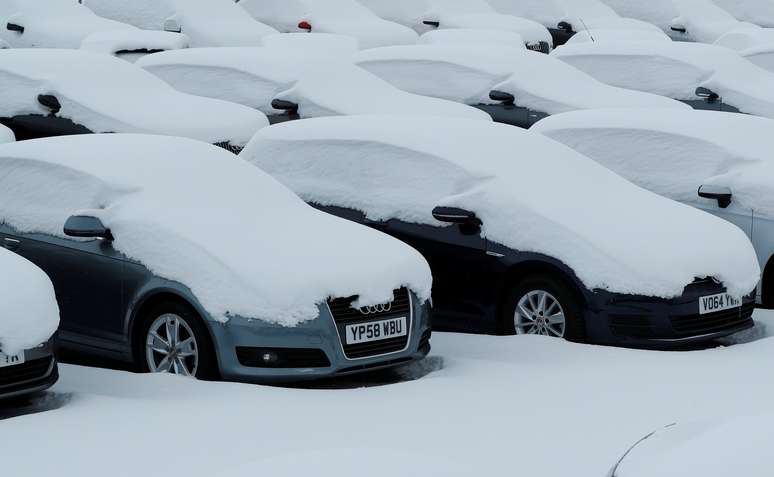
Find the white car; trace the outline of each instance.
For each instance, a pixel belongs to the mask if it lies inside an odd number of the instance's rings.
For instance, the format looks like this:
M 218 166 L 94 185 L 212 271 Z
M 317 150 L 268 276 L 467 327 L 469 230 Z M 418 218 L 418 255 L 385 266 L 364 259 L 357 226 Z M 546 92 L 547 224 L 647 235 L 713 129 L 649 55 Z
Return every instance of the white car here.
M 611 85 L 660 95 L 682 101 L 698 109 L 739 112 L 774 118 L 774 74 L 757 66 L 730 49 L 713 45 L 683 42 L 645 42 L 597 43 L 578 43 L 563 46 L 552 52 L 552 56 L 587 73 L 600 81 Z
M 758 290 L 758 302 L 774 307 L 774 192 L 769 188 L 774 181 L 774 159 L 770 156 L 774 146 L 774 120 L 752 116 L 705 111 L 650 111 L 601 110 L 573 112 L 548 118 L 536 124 L 531 130 L 563 143 L 637 184 L 658 194 L 702 209 L 737 225 L 749 236 L 755 247 L 763 274 L 763 280 Z
M 61 135 L 110 132 L 119 133 L 144 133 L 187 137 L 219 145 L 235 152 L 241 149 L 257 130 L 268 125 L 268 120 L 263 113 L 241 105 L 182 93 L 141 68 L 113 57 L 75 50 L 23 49 L 0 50 L 0 122 L 13 130 L 18 140 Z
M 0 124 L 0 144 L 7 143 L 15 141 L 15 136 L 12 130 Z
M 358 40 L 360 48 L 370 48 L 382 46 L 416 43 L 418 34 L 410 28 L 381 18 L 355 0 L 242 0 L 238 3 L 256 19 L 283 32 L 337 33 L 352 36 Z
M 623 18 L 599 0 L 488 0 L 493 7 L 501 13 L 514 15 L 531 19 L 540 23 L 549 29 L 553 37 L 555 46 L 559 46 L 565 43 L 576 33 L 588 30 L 594 31 L 600 29 L 629 31 L 634 30 L 645 30 L 658 31 L 658 28 L 651 24 L 631 18 Z
M 480 108 L 490 114 L 495 121 L 526 128 L 547 115 L 579 109 L 607 107 L 684 108 L 682 104 L 662 97 L 608 86 L 552 57 L 531 51 L 497 48 L 482 44 L 467 47 L 456 44 L 448 45 L 424 45 L 389 47 L 362 51 L 354 56 L 356 64 L 404 91 L 458 102 Z
M 295 119 L 335 115 L 372 114 L 418 115 L 491 120 L 487 114 L 474 108 L 454 102 L 407 93 L 347 61 L 319 54 L 270 48 L 234 47 L 235 48 L 192 49 L 149 56 L 137 64 L 182 92 L 234 102 L 257 109 L 268 115 L 271 123 Z
M 15 48 L 63 48 L 76 49 L 80 48 L 114 55 L 130 60 L 151 52 L 186 48 L 189 42 L 186 36 L 178 33 L 156 32 L 144 31 L 130 25 L 99 17 L 87 8 L 73 0 L 3 0 L 0 4 L 0 38 Z
M 31 263 L 12 252 L 18 246 L 18 242 L 0 236 L 0 321 L 0 403 L 8 399 L 41 392 L 54 384 L 58 378 L 58 374 L 54 350 L 53 336 L 59 323 L 59 310 L 53 286 L 50 280 L 43 271 Z
M 548 53 L 553 45 L 550 33 L 545 27 L 534 21 L 511 15 L 497 13 L 486 0 L 357 0 L 362 4 L 369 8 L 380 17 L 409 26 L 421 34 L 434 29 L 461 28 L 472 29 L 503 30 L 518 33 L 524 38 L 527 48 Z
M 238 46 L 259 46 L 264 36 L 278 33 L 276 30 L 255 20 L 243 9 L 231 0 L 83 0 L 83 4 L 100 16 L 127 23 L 146 30 L 163 30 L 169 32 L 184 33 L 190 40 L 192 47 Z
M 351 116 L 307 119 L 262 129 L 240 155 L 278 179 L 310 203 L 333 214 L 386 232 L 413 246 L 427 258 L 433 272 L 434 329 L 473 332 L 539 334 L 595 343 L 662 346 L 705 340 L 752 326 L 753 293 L 761 272 L 753 248 L 744 233 L 732 224 L 642 189 L 571 149 L 540 135 L 502 125 L 469 120 L 410 117 Z

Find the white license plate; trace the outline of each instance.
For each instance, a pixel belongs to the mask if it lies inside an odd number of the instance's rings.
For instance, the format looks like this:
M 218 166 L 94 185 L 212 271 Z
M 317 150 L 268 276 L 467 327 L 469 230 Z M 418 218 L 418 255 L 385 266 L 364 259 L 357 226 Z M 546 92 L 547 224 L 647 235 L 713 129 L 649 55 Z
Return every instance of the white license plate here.
M 25 355 L 23 351 L 15 355 L 7 355 L 1 352 L 0 353 L 0 368 L 22 364 L 25 362 Z
M 407 329 L 406 325 L 407 321 L 406 317 L 399 317 L 390 319 L 346 326 L 346 345 L 365 343 L 399 337 L 407 336 Z
M 700 315 L 718 312 L 734 308 L 740 307 L 742 303 L 741 299 L 732 296 L 726 293 L 719 294 L 701 297 L 699 299 L 699 311 Z

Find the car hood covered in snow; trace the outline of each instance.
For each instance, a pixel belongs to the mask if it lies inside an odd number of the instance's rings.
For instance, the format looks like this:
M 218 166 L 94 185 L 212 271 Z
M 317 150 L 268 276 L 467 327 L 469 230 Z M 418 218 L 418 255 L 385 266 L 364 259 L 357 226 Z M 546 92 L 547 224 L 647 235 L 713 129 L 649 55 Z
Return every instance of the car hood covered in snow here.
M 9 354 L 15 354 L 23 350 L 37 346 L 48 340 L 57 329 L 59 321 L 59 311 L 52 283 L 44 272 L 22 257 L 0 248 L 0 320 L 0 351 Z
M 706 87 L 719 95 L 724 101 L 745 113 L 774 118 L 774 74 L 757 66 L 730 49 L 712 45 L 680 42 L 624 42 L 620 43 L 578 43 L 557 48 L 551 55 L 587 73 L 601 81 L 612 85 L 661 95 L 682 100 L 699 100 L 695 93 L 697 87 Z
M 685 108 L 678 102 L 654 95 L 609 86 L 547 55 L 531 51 L 497 48 L 485 45 L 466 47 L 459 45 L 417 45 L 409 46 L 387 47 L 363 51 L 355 55 L 355 63 L 404 91 L 470 104 L 498 104 L 488 97 L 492 90 L 504 91 L 514 96 L 516 105 L 551 114 L 579 109 L 608 107 Z
M 30 114 L 46 115 L 52 112 L 37 102 L 38 95 L 54 95 L 62 106 L 57 116 L 70 119 L 94 132 L 147 133 L 188 137 L 212 143 L 228 142 L 234 146 L 243 146 L 257 130 L 269 124 L 264 114 L 247 107 L 222 101 L 185 94 L 177 91 L 153 75 L 133 65 L 113 57 L 73 50 L 11 49 L 0 51 L 0 83 L 8 86 L 0 90 L 0 117 Z
M 358 39 L 361 48 L 371 48 L 381 46 L 416 43 L 417 34 L 409 27 L 380 18 L 367 8 L 361 5 L 355 0 L 242 0 L 239 4 L 249 12 L 256 19 L 284 32 L 297 32 L 303 30 L 298 26 L 302 22 L 308 23 L 313 33 L 331 33 L 346 34 Z
M 188 139 L 137 135 L 110 134 L 60 137 L 0 145 L 0 220 L 23 232 L 36 232 L 62 236 L 64 221 L 74 213 L 98 216 L 114 235 L 113 247 L 159 276 L 186 285 L 215 320 L 223 321 L 236 315 L 291 326 L 318 316 L 318 306 L 329 297 L 360 296 L 360 303 L 373 304 L 391 300 L 393 289 L 407 285 L 422 301 L 430 298 L 431 278 L 427 264 L 418 253 L 401 242 L 373 230 L 317 211 L 262 171 L 219 148 Z
M 554 116 L 540 121 L 530 130 L 543 134 L 572 148 L 637 184 L 661 195 L 685 202 L 698 203 L 697 188 L 701 185 L 716 185 L 732 188 L 734 202 L 756 214 L 774 219 L 774 197 L 770 185 L 774 183 L 774 121 L 768 118 L 708 111 L 671 111 L 599 110 L 595 111 L 581 111 Z
M 179 27 L 180 31 L 190 38 L 192 47 L 221 46 L 256 46 L 261 44 L 261 40 L 264 36 L 278 33 L 276 30 L 251 18 L 249 14 L 232 0 L 83 0 L 84 4 L 101 16 L 150 30 L 161 30 L 173 25 Z
M 491 120 L 483 111 L 453 102 L 407 93 L 345 60 L 279 48 L 245 48 L 193 49 L 153 54 L 136 63 L 183 92 L 231 101 L 258 109 L 268 114 L 281 113 L 271 107 L 272 99 L 284 99 L 298 104 L 301 117 L 360 114 L 411 114 Z
M 430 123 L 420 118 L 361 117 L 316 118 L 274 126 L 260 131 L 240 156 L 269 172 L 308 201 L 363 210 L 371 220 L 396 219 L 439 226 L 430 213 L 436 205 L 459 207 L 473 211 L 483 222 L 482 236 L 516 250 L 538 252 L 565 262 L 589 289 L 662 297 L 676 297 L 698 277 L 714 277 L 724 282 L 730 292 L 739 296 L 749 293 L 757 284 L 760 270 L 752 246 L 742 231 L 728 222 L 639 188 L 577 152 L 539 135 L 505 125 L 461 120 L 438 120 Z

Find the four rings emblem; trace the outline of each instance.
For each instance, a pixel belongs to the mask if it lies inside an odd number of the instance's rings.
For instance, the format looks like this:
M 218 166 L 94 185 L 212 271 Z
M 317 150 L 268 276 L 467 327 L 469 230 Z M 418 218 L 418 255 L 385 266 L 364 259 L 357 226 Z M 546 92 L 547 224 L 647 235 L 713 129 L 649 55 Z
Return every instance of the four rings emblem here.
M 390 311 L 392 307 L 392 303 L 387 303 L 385 304 L 381 304 L 369 306 L 360 307 L 359 309 L 360 313 L 364 315 L 368 315 L 380 313 L 385 313 Z

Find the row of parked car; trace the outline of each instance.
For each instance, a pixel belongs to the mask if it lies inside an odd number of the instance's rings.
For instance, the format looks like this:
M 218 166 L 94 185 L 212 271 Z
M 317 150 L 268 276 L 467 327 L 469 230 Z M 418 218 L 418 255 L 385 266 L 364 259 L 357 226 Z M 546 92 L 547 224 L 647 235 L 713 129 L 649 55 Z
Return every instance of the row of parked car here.
M 774 304 L 768 153 L 774 130 L 774 99 L 766 87 L 774 74 L 721 46 L 655 40 L 586 42 L 577 32 L 563 47 L 548 35 L 549 48 L 537 47 L 520 32 L 480 27 L 520 23 L 495 12 L 446 15 L 437 2 L 426 2 L 421 24 L 400 20 L 420 40 L 366 49 L 353 39 L 327 33 L 265 35 L 258 46 L 190 48 L 135 48 L 96 50 L 16 47 L 0 51 L 0 217 L 0 257 L 13 270 L 0 301 L 13 318 L 0 323 L 0 393 L 11 395 L 47 388 L 57 377 L 51 335 L 62 348 L 129 362 L 146 371 L 253 382 L 311 379 L 395 366 L 421 358 L 430 351 L 431 329 L 496 334 L 535 334 L 601 344 L 661 348 L 709 341 L 753 326 L 753 306 Z M 167 30 L 219 32 L 162 2 L 83 0 L 95 12 L 148 29 L 163 29 L 139 19 L 163 18 Z M 288 15 L 305 2 L 244 2 L 244 8 L 228 2 L 231 12 Z M 400 2 L 364 2 L 385 18 L 400 10 Z M 8 32 L 22 36 L 32 27 L 21 14 Z M 64 7 L 103 21 L 83 5 L 64 2 Z M 338 17 L 321 15 L 310 20 L 309 31 Z

